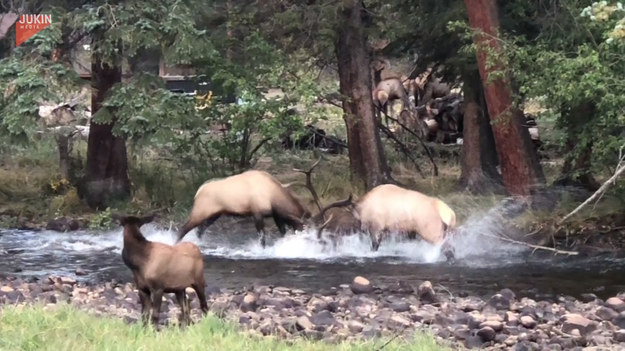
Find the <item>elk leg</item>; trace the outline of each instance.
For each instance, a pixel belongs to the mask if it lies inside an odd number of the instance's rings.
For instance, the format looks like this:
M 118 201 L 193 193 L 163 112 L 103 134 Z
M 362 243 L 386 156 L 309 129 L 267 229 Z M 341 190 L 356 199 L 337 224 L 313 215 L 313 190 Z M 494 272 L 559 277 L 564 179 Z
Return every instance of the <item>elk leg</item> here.
M 197 228 L 197 235 L 199 239 L 203 234 L 204 234 L 205 230 L 217 220 L 220 216 L 220 214 L 216 214 L 201 222 L 199 226 Z
M 138 292 L 141 305 L 142 321 L 145 326 L 148 322 L 149 320 L 150 311 L 151 307 L 150 294 L 149 290 L 145 290 L 139 289 Z
M 372 231 L 369 233 L 370 235 L 372 246 L 372 251 L 378 251 L 380 244 L 380 235 L 378 235 L 378 233 Z
M 163 294 L 163 290 L 159 289 L 157 290 L 152 291 L 151 296 L 152 303 L 151 316 L 151 320 L 153 325 L 156 326 L 158 325 L 159 316 L 162 302 Z
M 282 236 L 284 236 L 286 233 L 286 224 L 282 217 L 281 218 L 279 214 L 273 213 L 273 218 L 275 223 L 278 228 L 278 229 Z
M 263 248 L 266 246 L 266 237 L 264 229 L 264 219 L 262 215 L 258 215 L 256 214 L 254 215 L 255 225 L 256 229 L 260 236 L 260 243 Z
M 208 313 L 208 306 L 205 291 L 203 285 L 202 286 L 196 285 L 198 284 L 193 284 L 192 287 L 194 289 L 199 300 L 200 306 L 203 313 L 204 314 Z
M 454 263 L 455 261 L 455 252 L 454 248 L 450 245 L 448 241 L 444 241 L 446 242 L 442 245 L 442 250 L 445 256 L 448 263 Z
M 389 102 L 387 102 L 383 107 L 385 122 L 385 123 L 388 128 L 389 124 Z
M 177 301 L 180 306 L 181 311 L 179 319 L 180 325 L 183 327 L 188 325 L 189 323 L 190 316 L 188 316 L 189 312 L 189 307 L 187 303 L 187 299 L 186 294 L 184 290 L 180 291 L 178 291 L 175 293 Z
M 285 218 L 282 220 L 294 230 L 300 230 L 300 231 L 304 229 L 304 223 L 298 218 L 292 215 L 290 215 Z

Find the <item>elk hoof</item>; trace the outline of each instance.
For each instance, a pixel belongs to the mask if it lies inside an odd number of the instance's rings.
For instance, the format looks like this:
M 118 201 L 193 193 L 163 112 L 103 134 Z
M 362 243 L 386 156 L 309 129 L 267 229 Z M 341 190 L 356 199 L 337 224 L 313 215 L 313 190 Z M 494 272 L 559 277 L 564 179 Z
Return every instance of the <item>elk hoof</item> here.
M 379 242 L 373 242 L 372 245 L 372 251 L 377 252 L 379 248 L 380 244 Z
M 446 250 L 444 253 L 446 257 L 447 263 L 452 264 L 453 264 L 457 261 L 455 259 L 455 255 L 453 251 L 454 250 Z
M 264 237 L 263 237 L 260 239 L 260 243 L 263 249 L 264 248 L 266 247 L 266 241 Z

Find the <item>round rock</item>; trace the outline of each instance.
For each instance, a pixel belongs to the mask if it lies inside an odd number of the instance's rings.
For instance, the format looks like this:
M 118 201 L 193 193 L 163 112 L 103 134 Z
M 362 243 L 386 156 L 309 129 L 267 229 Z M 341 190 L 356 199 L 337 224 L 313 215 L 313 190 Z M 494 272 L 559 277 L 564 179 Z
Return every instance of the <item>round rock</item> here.
M 602 320 L 606 320 L 610 321 L 614 319 L 620 315 L 617 312 L 610 308 L 601 306 L 603 307 L 598 308 L 596 312 L 595 313 L 596 316 Z
M 430 281 L 426 281 L 419 285 L 419 286 L 417 290 L 417 294 L 418 294 L 420 300 L 426 303 L 434 303 L 438 301 L 436 294 Z
M 528 315 L 524 315 L 526 316 L 522 316 L 520 319 L 521 324 L 526 328 L 531 329 L 535 328 L 537 324 L 537 321 L 532 317 Z
M 393 302 L 390 306 L 390 308 L 394 311 L 399 313 L 404 312 L 410 311 L 410 305 L 408 302 L 404 301 L 396 301 L 398 302 Z
M 617 297 L 611 297 L 605 301 L 605 306 L 610 308 L 618 312 L 621 312 L 625 310 L 625 302 L 621 299 Z
M 484 342 L 486 342 L 494 340 L 496 336 L 496 333 L 494 329 L 488 326 L 485 326 L 478 331 L 477 334 Z
M 243 312 L 254 311 L 256 310 L 257 306 L 257 298 L 254 293 L 249 293 L 244 296 L 240 305 L 240 307 Z
M 350 320 L 348 323 L 348 329 L 353 333 L 359 333 L 364 329 L 364 325 L 361 323 L 355 320 Z
M 355 294 L 367 294 L 373 292 L 373 287 L 369 280 L 361 276 L 356 276 L 358 277 L 355 277 L 351 285 L 350 286 L 351 291 Z

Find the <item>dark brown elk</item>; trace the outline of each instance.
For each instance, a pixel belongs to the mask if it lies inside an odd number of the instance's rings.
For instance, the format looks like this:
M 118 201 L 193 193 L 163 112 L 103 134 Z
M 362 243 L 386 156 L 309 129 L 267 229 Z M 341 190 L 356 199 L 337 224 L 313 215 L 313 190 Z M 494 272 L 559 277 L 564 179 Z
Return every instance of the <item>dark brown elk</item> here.
M 189 218 L 179 232 L 178 240 L 182 239 L 189 231 L 198 226 L 198 237 L 202 235 L 205 229 L 223 215 L 236 216 L 250 216 L 254 218 L 256 229 L 260 237 L 260 242 L 263 248 L 266 244 L 266 236 L 264 228 L 264 219 L 272 216 L 281 235 L 285 235 L 287 225 L 295 230 L 302 230 L 309 220 L 314 223 L 318 222 L 320 218 L 311 218 L 311 212 L 304 207 L 288 189 L 288 185 L 284 185 L 266 171 L 251 170 L 219 180 L 215 180 L 204 183 L 197 191 Z M 311 171 L 319 164 L 320 159 L 313 166 L 307 173 L 308 184 Z M 339 206 L 344 202 L 338 202 L 325 207 L 330 208 Z M 319 204 L 318 198 L 314 192 L 315 201 Z
M 148 241 L 140 231 L 140 227 L 154 219 L 153 215 L 139 217 L 114 214 L 113 218 L 123 226 L 123 244 L 122 257 L 125 264 L 133 273 L 141 304 L 143 322 L 147 324 L 148 318 L 155 326 L 158 322 L 163 293 L 174 293 L 181 310 L 180 321 L 182 326 L 190 323 L 190 307 L 185 290 L 189 287 L 194 289 L 199 300 L 202 312 L 206 315 L 208 308 L 205 293 L 204 263 L 200 250 L 195 244 L 187 242 L 179 243 L 173 246 L 161 243 Z
M 531 114 L 525 114 L 525 123 L 522 125 L 526 128 L 527 128 L 530 135 L 530 137 L 537 151 L 542 145 L 539 134 L 538 126 L 536 122 L 536 118 Z
M 297 138 L 293 137 L 290 131 L 283 136 L 281 140 L 282 146 L 286 149 L 298 149 L 302 150 L 307 149 L 317 149 L 323 152 L 326 152 L 330 154 L 343 154 L 343 148 L 347 147 L 346 143 L 342 140 L 335 136 L 329 135 L 322 129 L 310 124 L 305 126 L 305 132 Z
M 422 106 L 428 104 L 431 100 L 444 97 L 450 94 L 451 90 L 448 84 L 441 82 L 441 80 L 432 75 L 432 68 L 429 68 L 414 79 L 409 79 L 407 78 L 403 80 L 403 86 L 409 95 L 409 99 L 415 103 L 415 106 Z
M 457 139 L 462 137 L 463 129 L 463 118 L 464 114 L 463 105 L 463 99 L 461 95 L 457 94 L 450 94 L 442 98 L 435 98 L 427 107 L 432 106 L 428 111 L 432 111 L 430 120 L 428 118 L 428 126 L 431 127 L 435 123 L 435 128 L 430 128 L 430 135 L 433 135 L 436 143 L 456 143 Z
M 358 230 L 369 234 L 372 244 L 372 250 L 377 251 L 382 240 L 392 232 L 404 235 L 411 239 L 419 237 L 432 244 L 443 244 L 443 250 L 448 259 L 453 259 L 453 251 L 446 240 L 456 227 L 456 216 L 454 211 L 440 199 L 428 196 L 416 191 L 405 189 L 395 185 L 385 184 L 374 188 L 367 193 L 353 205 L 352 213 Z M 334 224 L 330 221 L 326 227 L 331 229 Z M 321 231 L 317 235 L 321 237 Z
M 451 90 L 448 84 L 441 82 L 441 80 L 437 78 L 430 78 L 425 84 L 423 88 L 421 89 L 418 104 L 421 105 L 427 104 L 429 102 L 433 99 L 445 97 L 451 93 Z

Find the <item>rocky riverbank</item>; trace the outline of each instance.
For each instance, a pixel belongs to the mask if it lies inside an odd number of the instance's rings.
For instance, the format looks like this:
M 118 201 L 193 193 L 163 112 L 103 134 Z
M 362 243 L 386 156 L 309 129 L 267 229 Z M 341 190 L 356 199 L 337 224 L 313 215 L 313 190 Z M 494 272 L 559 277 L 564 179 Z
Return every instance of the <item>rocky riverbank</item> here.
M 333 342 L 350 339 L 399 336 L 404 337 L 420 331 L 432 333 L 443 343 L 470 348 L 528 350 L 560 350 L 594 346 L 598 350 L 625 348 L 625 292 L 604 301 L 591 294 L 584 295 L 581 301 L 570 297 L 561 297 L 556 302 L 540 301 L 517 297 L 512 291 L 505 289 L 486 300 L 470 296 L 455 296 L 448 292 L 435 290 L 429 281 L 416 287 L 400 282 L 387 286 L 376 287 L 364 278 L 358 277 L 351 283 L 310 294 L 300 290 L 283 287 L 262 286 L 236 291 L 207 290 L 211 312 L 237 323 L 251 333 L 261 335 L 276 335 L 286 338 L 305 337 Z M 96 315 L 110 315 L 120 317 L 130 323 L 136 323 L 140 318 L 138 296 L 132 284 L 119 284 L 112 282 L 99 285 L 89 285 L 64 277 L 51 277 L 41 280 L 7 277 L 0 279 L 0 304 L 22 304 L 38 302 L 51 305 L 67 302 Z M 161 321 L 165 324 L 177 323 L 178 308 L 172 297 L 167 296 L 162 308 Z M 197 299 L 191 294 L 194 320 L 201 318 Z

